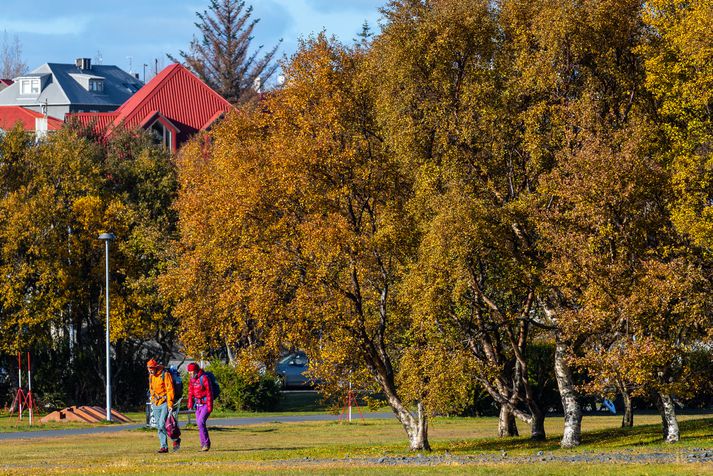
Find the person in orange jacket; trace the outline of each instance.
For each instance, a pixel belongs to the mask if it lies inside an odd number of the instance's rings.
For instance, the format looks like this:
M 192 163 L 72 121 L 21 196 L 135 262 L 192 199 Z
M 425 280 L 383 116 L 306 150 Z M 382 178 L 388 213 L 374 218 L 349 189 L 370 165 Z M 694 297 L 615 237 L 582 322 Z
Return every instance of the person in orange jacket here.
M 157 453 L 168 453 L 167 434 L 165 425 L 169 414 L 175 402 L 173 382 L 171 375 L 163 366 L 157 363 L 154 359 L 150 359 L 147 363 L 147 369 L 149 373 L 149 388 L 152 412 L 157 426 L 160 448 Z M 181 439 L 177 438 L 173 443 L 173 452 L 180 450 Z
M 195 406 L 195 412 L 196 420 L 199 431 L 199 437 L 201 445 L 201 451 L 209 451 L 211 444 L 206 423 L 209 416 L 213 408 L 213 398 L 211 384 L 208 376 L 195 362 L 188 364 L 187 369 L 190 375 L 190 380 L 188 396 L 188 408 L 192 410 Z

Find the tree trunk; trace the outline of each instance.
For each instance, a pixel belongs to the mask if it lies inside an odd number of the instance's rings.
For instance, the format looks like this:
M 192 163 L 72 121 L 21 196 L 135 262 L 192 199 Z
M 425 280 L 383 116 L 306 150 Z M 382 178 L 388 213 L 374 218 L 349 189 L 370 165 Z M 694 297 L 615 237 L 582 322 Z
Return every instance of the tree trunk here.
M 620 392 L 623 398 L 624 406 L 624 414 L 622 420 L 622 428 L 633 427 L 634 417 L 632 405 L 632 400 L 630 395 L 628 391 L 624 386 L 620 386 Z
M 233 366 L 235 365 L 235 361 L 234 356 L 231 349 L 230 345 L 226 340 L 226 350 L 228 359 L 227 363 Z
M 544 413 L 537 408 L 537 410 L 531 409 L 532 414 L 531 431 L 531 439 L 539 441 L 544 441 L 546 438 L 545 429 L 544 427 L 545 417 Z
M 674 403 L 670 395 L 661 393 L 657 393 L 656 400 L 657 407 L 661 415 L 662 421 L 663 438 L 668 443 L 675 443 L 679 441 L 680 437 L 679 429 L 676 416 Z
M 561 447 L 566 448 L 570 448 L 578 446 L 581 442 L 581 427 L 582 413 L 570 368 L 566 361 L 566 345 L 557 337 L 555 353 L 555 371 L 558 387 L 561 397 L 564 414 L 564 433 L 561 442 Z
M 516 422 L 515 417 L 512 413 L 507 406 L 501 405 L 500 410 L 499 418 L 498 435 L 500 437 L 514 437 L 519 435 Z
M 374 371 L 376 379 L 379 383 L 390 406 L 396 417 L 406 431 L 409 441 L 409 449 L 412 451 L 431 451 L 430 445 L 428 441 L 428 421 L 425 409 L 421 402 L 417 402 L 415 415 L 404 406 L 400 398 L 397 394 L 393 379 L 393 374 L 383 371 L 383 365 L 379 369 Z
M 417 403 L 417 413 L 415 416 L 407 409 L 402 404 L 399 398 L 393 395 L 387 395 L 387 399 L 395 415 L 406 431 L 409 441 L 409 449 L 412 451 L 431 451 L 430 445 L 428 441 L 428 425 L 427 416 L 422 403 Z
M 420 450 L 431 451 L 430 445 L 428 441 L 428 419 L 423 404 L 418 402 L 417 407 L 416 424 L 409 435 L 410 447 L 411 452 Z

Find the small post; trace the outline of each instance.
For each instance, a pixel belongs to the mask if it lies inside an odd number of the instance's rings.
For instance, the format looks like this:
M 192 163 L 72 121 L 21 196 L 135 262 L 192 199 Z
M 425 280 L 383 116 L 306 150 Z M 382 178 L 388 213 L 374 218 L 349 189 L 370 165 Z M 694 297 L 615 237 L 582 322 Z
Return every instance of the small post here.
M 31 365 L 30 354 L 31 353 L 27 352 L 27 365 L 28 387 L 28 391 L 27 395 L 29 415 L 29 424 L 32 425 L 33 423 L 33 404 L 31 384 Z
M 18 363 L 18 395 L 21 395 L 22 389 L 22 383 L 21 360 L 21 353 L 19 352 L 17 353 Z M 19 420 L 22 420 L 23 403 L 22 398 L 19 398 Z
M 352 421 L 352 384 L 350 380 L 349 384 L 348 401 L 348 422 L 351 423 Z

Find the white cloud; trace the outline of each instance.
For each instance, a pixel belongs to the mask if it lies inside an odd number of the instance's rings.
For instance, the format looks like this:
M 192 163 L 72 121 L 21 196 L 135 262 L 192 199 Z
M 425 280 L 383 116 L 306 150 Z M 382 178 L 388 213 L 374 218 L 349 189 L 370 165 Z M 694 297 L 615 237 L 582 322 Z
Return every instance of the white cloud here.
M 91 20 L 88 16 L 74 16 L 70 17 L 56 17 L 51 19 L 37 20 L 4 20 L 2 28 L 11 33 L 24 34 L 65 35 L 78 35 L 84 33 Z

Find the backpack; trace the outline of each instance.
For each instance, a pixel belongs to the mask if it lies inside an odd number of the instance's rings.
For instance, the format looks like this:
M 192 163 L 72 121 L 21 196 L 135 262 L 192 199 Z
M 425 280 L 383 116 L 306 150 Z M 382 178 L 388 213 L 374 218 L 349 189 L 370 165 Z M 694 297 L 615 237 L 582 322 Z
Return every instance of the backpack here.
M 219 385 L 215 376 L 212 372 L 204 370 L 204 376 L 207 377 L 210 384 L 211 392 L 214 401 L 219 397 L 221 391 Z
M 165 369 L 171 377 L 173 385 L 174 393 L 174 398 L 177 402 L 183 395 L 183 384 L 181 375 L 179 371 L 174 367 L 172 366 Z
M 174 416 L 173 413 L 169 413 L 168 417 L 167 417 L 165 425 L 167 436 L 173 440 L 180 438 L 181 432 L 180 428 L 177 421 Z

